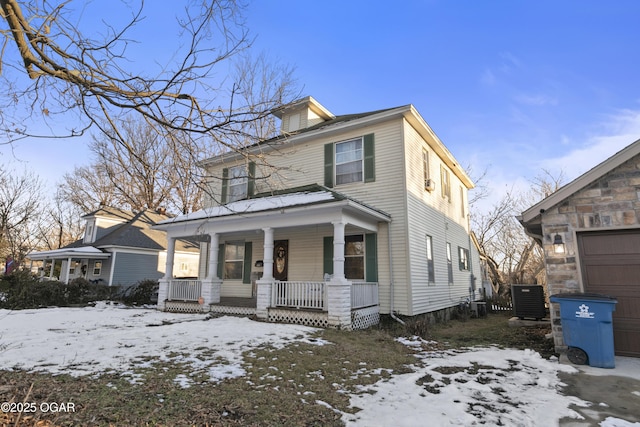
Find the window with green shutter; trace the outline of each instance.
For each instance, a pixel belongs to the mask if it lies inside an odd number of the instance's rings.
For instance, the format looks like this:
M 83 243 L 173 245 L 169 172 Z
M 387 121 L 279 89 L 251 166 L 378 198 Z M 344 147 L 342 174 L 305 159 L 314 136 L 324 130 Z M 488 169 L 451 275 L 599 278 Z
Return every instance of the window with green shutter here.
M 256 166 L 254 162 L 251 162 L 246 165 L 239 165 L 229 168 L 224 168 L 223 173 L 221 199 L 222 204 L 228 203 L 249 198 L 255 194 L 255 174 Z
M 331 188 L 337 185 L 346 184 L 356 182 L 371 182 L 375 181 L 375 159 L 374 134 L 368 134 L 361 137 L 335 143 L 326 144 L 324 148 L 324 186 Z

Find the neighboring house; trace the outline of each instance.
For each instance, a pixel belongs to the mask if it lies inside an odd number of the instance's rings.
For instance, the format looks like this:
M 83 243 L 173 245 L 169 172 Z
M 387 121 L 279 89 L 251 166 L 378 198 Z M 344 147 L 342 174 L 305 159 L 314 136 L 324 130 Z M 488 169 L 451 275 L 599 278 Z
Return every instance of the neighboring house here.
M 620 355 L 640 357 L 640 140 L 630 145 L 522 213 L 519 219 L 529 235 L 533 236 L 544 249 L 549 294 L 588 292 L 613 296 L 618 300 L 613 317 L 614 344 L 616 353 Z M 563 339 L 560 321 L 559 307 L 552 307 L 551 316 L 556 349 L 561 352 L 566 349 Z
M 165 233 L 151 228 L 155 223 L 170 218 L 164 214 L 147 210 L 135 213 L 104 207 L 82 217 L 86 222 L 84 237 L 77 241 L 60 249 L 30 253 L 28 257 L 32 262 L 41 260 L 40 277 L 55 279 L 67 283 L 75 278 L 81 277 L 96 283 L 111 285 L 129 286 L 145 279 L 156 280 L 164 276 L 166 261 L 166 247 L 167 241 Z M 179 241 L 175 250 L 175 263 L 173 274 L 178 277 L 197 277 L 199 257 L 199 245 L 185 241 Z
M 478 252 L 470 235 L 467 191 L 474 186 L 470 178 L 412 105 L 352 115 L 335 116 L 309 96 L 285 108 L 273 112 L 281 121 L 281 135 L 237 152 L 229 152 L 200 162 L 209 177 L 209 202 L 203 210 L 164 221 L 154 228 L 166 231 L 169 238 L 168 271 L 171 267 L 172 240 L 197 236 L 203 237 L 200 281 L 184 283 L 165 276 L 160 285 L 159 308 L 167 310 L 187 310 L 189 304 L 200 300 L 203 310 L 217 309 L 229 298 L 253 300 L 253 311 L 259 318 L 324 326 L 365 327 L 378 321 L 380 313 L 410 316 L 448 310 L 479 296 L 475 278 L 480 275 Z

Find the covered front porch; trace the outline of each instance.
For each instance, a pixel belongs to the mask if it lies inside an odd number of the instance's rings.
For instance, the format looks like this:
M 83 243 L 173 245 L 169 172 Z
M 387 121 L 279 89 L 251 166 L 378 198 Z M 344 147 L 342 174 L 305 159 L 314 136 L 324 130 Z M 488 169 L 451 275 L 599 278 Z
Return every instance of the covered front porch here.
M 322 327 L 365 328 L 379 321 L 378 242 L 379 225 L 389 221 L 388 215 L 321 187 L 315 191 L 296 192 L 236 202 L 168 220 L 156 226 L 168 233 L 167 271 L 172 271 L 175 239 L 198 235 L 201 241 L 201 265 L 199 278 L 179 279 L 165 276 L 160 282 L 158 305 L 160 310 L 213 312 L 227 314 L 253 315 L 265 321 L 298 323 Z
M 41 266 L 37 267 L 38 275 L 41 280 L 58 280 L 66 284 L 72 280 L 78 278 L 84 278 L 90 280 L 94 277 L 98 277 L 103 267 L 103 263 L 108 263 L 111 254 L 91 246 L 85 246 L 81 247 L 56 249 L 56 250 L 30 252 L 27 257 L 31 261 L 30 269 L 33 273 L 34 267 L 34 263 L 41 262 Z

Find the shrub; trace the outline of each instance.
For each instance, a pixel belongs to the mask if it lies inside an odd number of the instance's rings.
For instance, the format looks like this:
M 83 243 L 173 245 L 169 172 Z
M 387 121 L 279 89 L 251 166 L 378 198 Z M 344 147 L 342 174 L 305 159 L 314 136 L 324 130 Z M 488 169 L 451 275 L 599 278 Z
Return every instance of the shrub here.
M 158 280 L 145 279 L 138 282 L 134 285 L 125 290 L 122 296 L 122 301 L 128 305 L 140 305 L 155 304 L 157 301 Z
M 57 281 L 42 281 L 26 271 L 19 271 L 4 277 L 0 281 L 0 288 L 3 296 L 0 300 L 0 308 L 17 309 L 24 309 L 54 306 L 86 305 L 91 302 L 108 299 L 113 299 L 117 288 L 103 285 L 93 284 L 82 278 L 73 279 L 67 284 Z

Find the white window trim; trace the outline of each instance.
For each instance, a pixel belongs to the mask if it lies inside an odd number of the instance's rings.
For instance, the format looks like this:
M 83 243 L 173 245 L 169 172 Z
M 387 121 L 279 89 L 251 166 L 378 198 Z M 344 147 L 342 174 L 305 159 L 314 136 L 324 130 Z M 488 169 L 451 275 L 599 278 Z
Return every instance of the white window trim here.
M 240 200 L 246 199 L 248 195 L 248 170 L 246 165 L 238 165 L 229 168 L 229 174 L 227 186 L 227 202 L 232 202 Z M 236 195 L 234 193 L 233 188 L 240 188 L 241 190 L 240 194 Z M 240 171 L 240 176 L 234 176 L 234 171 Z
M 334 182 L 336 186 L 340 185 L 344 185 L 361 182 L 364 182 L 365 177 L 364 164 L 364 137 L 359 137 L 334 143 Z M 360 151 L 361 155 L 359 160 L 353 160 L 346 162 L 338 163 L 338 151 L 337 147 L 342 144 L 350 143 L 351 142 L 360 141 Z M 355 163 L 359 161 L 360 163 L 360 169 L 361 179 L 342 183 L 338 183 L 338 166 L 351 163 Z

